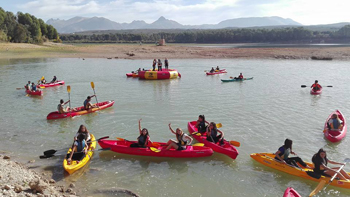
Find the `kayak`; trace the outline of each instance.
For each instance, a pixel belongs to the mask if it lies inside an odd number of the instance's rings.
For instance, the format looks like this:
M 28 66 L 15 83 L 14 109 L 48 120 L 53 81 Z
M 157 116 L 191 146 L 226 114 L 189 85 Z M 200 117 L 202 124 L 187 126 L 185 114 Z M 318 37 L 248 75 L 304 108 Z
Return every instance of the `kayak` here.
M 213 150 L 211 148 L 203 146 L 187 146 L 185 150 L 174 150 L 176 149 L 165 150 L 166 148 L 166 143 L 154 142 L 152 142 L 160 145 L 160 147 L 154 147 L 161 151 L 159 152 L 155 152 L 150 149 L 150 147 L 144 148 L 134 147 L 130 147 L 130 144 L 135 143 L 137 143 L 137 141 L 120 140 L 105 140 L 103 139 L 98 141 L 99 144 L 103 149 L 107 148 L 111 148 L 111 151 L 124 154 L 143 156 L 156 157 L 167 157 L 182 158 L 205 157 L 211 156 L 213 154 Z
M 204 145 L 213 149 L 213 151 L 223 154 L 224 154 L 232 158 L 232 159 L 236 159 L 238 152 L 236 148 L 228 142 L 229 141 L 224 140 L 224 144 L 222 146 L 220 145 L 206 140 L 206 136 L 202 135 L 201 136 L 193 135 L 192 135 L 198 142 L 203 143 L 204 143 Z M 195 133 L 193 132 L 198 132 L 198 129 L 194 126 L 196 125 L 196 121 L 191 121 L 193 122 L 188 122 L 188 129 L 190 134 Z
M 128 77 L 132 77 L 133 75 L 133 73 L 126 73 L 127 78 Z
M 338 142 L 344 138 L 346 136 L 347 130 L 346 120 L 343 115 L 339 110 L 335 110 L 337 111 L 332 112 L 327 119 L 324 126 L 324 134 L 327 139 L 331 142 Z M 339 118 L 342 122 L 343 126 L 342 130 L 336 129 L 338 130 L 329 130 L 328 127 L 327 123 L 331 118 L 333 114 L 337 114 Z
M 314 95 L 318 95 L 322 93 L 322 88 L 318 89 L 320 90 L 315 91 L 312 89 L 310 90 L 310 94 Z
M 246 80 L 251 80 L 254 78 L 252 77 L 249 78 L 237 79 L 232 78 L 234 79 L 221 79 L 222 82 L 234 82 Z
M 73 154 L 73 157 L 70 165 L 68 165 L 67 160 L 69 157 L 72 150 L 70 147 L 68 151 L 67 154 L 63 162 L 63 168 L 70 174 L 71 174 L 75 172 L 87 164 L 91 159 L 94 153 L 92 150 L 94 150 L 96 147 L 97 142 L 96 144 L 95 138 L 93 134 L 90 134 L 91 138 L 91 145 L 89 149 L 88 150 L 87 154 L 79 153 L 77 153 Z M 75 160 L 75 158 L 77 159 L 79 160 Z M 78 161 L 80 162 L 77 162 Z
M 206 72 L 207 75 L 213 75 L 218 74 L 227 73 L 226 69 L 222 69 L 222 70 L 217 71 L 210 73 L 212 72 Z
M 301 196 L 297 191 L 290 187 L 288 187 L 285 191 L 283 197 L 301 197 Z
M 37 85 L 37 86 L 42 87 L 51 87 L 63 85 L 66 83 L 62 80 L 52 83 L 49 83 Z
M 97 103 L 98 108 L 94 108 L 87 110 L 84 109 L 84 106 L 83 106 L 76 108 L 76 111 L 69 112 L 63 113 L 58 113 L 58 111 L 52 112 L 47 115 L 47 119 L 49 120 L 54 119 L 59 119 L 63 118 L 72 117 L 80 115 L 84 115 L 90 113 L 108 108 L 112 106 L 114 106 L 113 105 L 115 101 L 113 100 L 109 100 L 111 101 L 108 101 Z
M 253 159 L 260 163 L 264 165 L 283 172 L 306 179 L 318 182 L 320 182 L 323 180 L 327 182 L 325 183 L 329 183 L 331 177 L 327 177 L 318 175 L 320 178 L 318 179 L 317 175 L 317 174 L 314 173 L 312 169 L 304 168 L 305 167 L 299 168 L 285 164 L 283 164 L 273 158 L 276 156 L 272 153 L 254 153 L 250 155 Z M 333 180 L 330 184 L 330 185 L 338 187 L 350 189 L 350 181 L 340 180 Z M 308 166 L 312 167 L 315 166 L 311 163 L 305 162 Z M 313 176 L 316 177 L 316 178 L 313 178 Z
M 39 90 L 38 90 L 34 92 L 29 90 L 25 90 L 26 93 L 30 95 L 37 96 L 42 96 L 43 95 L 43 91 Z

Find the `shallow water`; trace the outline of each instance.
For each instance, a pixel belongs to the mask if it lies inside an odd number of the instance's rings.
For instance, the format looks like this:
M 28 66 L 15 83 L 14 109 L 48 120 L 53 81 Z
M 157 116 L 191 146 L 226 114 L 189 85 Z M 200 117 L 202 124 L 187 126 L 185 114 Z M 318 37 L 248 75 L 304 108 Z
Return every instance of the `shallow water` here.
M 140 67 L 150 68 L 152 61 L 142 60 L 74 59 L 31 59 L 29 60 L 0 60 L 1 104 L 3 102 L 0 125 L 1 129 L 0 150 L 12 152 L 24 161 L 35 159 L 33 166 L 52 172 L 54 179 L 68 184 L 73 181 L 83 193 L 95 196 L 114 196 L 113 189 L 122 188 L 131 190 L 143 196 L 282 196 L 286 187 L 294 187 L 302 196 L 306 196 L 316 187 L 317 183 L 292 176 L 266 167 L 252 160 L 248 154 L 256 152 L 275 152 L 287 137 L 294 141 L 294 151 L 305 160 L 310 161 L 312 156 L 319 148 L 324 147 L 328 152 L 328 156 L 334 160 L 341 161 L 348 157 L 348 138 L 337 144 L 331 144 L 324 139 L 322 131 L 325 120 L 332 111 L 339 108 L 347 118 L 350 113 L 348 101 L 349 94 L 350 72 L 346 61 L 277 60 L 203 60 L 199 59 L 185 60 L 170 60 L 171 67 L 178 69 L 182 76 L 181 80 L 147 81 L 130 78 L 126 78 L 125 74 Z M 149 129 L 152 141 L 166 141 L 173 137 L 167 126 L 170 121 L 174 128 L 180 127 L 187 131 L 187 121 L 196 120 L 199 114 L 205 114 L 208 121 L 222 122 L 226 139 L 240 141 L 242 146 L 238 148 L 240 154 L 235 161 L 221 154 L 215 154 L 211 157 L 192 159 L 161 159 L 122 155 L 108 151 L 96 153 L 88 167 L 70 176 L 65 175 L 62 166 L 62 156 L 39 161 L 38 156 L 48 149 L 64 149 L 70 146 L 73 138 L 80 124 L 84 124 L 97 138 L 109 135 L 111 139 L 118 137 L 134 140 L 138 135 L 137 119 L 142 118 L 142 126 Z M 81 106 L 86 96 L 94 94 L 89 83 L 94 80 L 98 101 L 115 100 L 116 104 L 112 108 L 96 113 L 69 119 L 46 121 L 46 114 L 55 110 L 60 98 L 68 100 L 66 86 L 70 84 L 72 106 Z M 53 75 L 66 81 L 65 86 L 44 89 L 43 98 L 27 97 L 23 90 L 15 90 L 30 80 L 38 80 L 43 74 L 49 81 Z M 318 96 L 309 95 L 309 88 L 300 88 L 300 85 L 311 85 L 316 78 L 322 86 L 333 85 L 333 88 L 324 88 L 322 95 Z M 329 186 L 325 192 L 321 192 L 319 196 L 350 196 L 350 191 Z M 223 83 L 219 80 L 237 75 L 242 71 L 245 77 L 255 77 L 252 81 Z M 227 74 L 212 76 L 206 76 L 203 71 L 218 65 L 228 70 Z M 96 189 L 108 189 L 100 193 Z M 350 170 L 346 165 L 345 169 Z

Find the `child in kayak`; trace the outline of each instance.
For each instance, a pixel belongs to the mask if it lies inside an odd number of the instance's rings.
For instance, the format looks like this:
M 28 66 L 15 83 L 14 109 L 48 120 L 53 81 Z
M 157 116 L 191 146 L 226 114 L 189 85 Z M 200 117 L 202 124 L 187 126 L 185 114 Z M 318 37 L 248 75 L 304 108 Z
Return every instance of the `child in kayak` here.
M 169 149 L 173 148 L 177 150 L 185 150 L 187 145 L 190 145 L 192 143 L 193 139 L 183 132 L 181 128 L 177 128 L 176 131 L 176 133 L 171 127 L 171 123 L 168 124 L 170 125 L 168 125 L 171 132 L 176 135 L 176 137 L 177 141 L 173 140 L 169 140 L 166 145 L 167 146 L 166 150 L 171 150 Z
M 148 131 L 146 128 L 141 129 L 141 120 L 143 119 L 141 119 L 138 121 L 139 125 L 139 132 L 140 134 L 138 138 L 137 137 L 138 142 L 136 143 L 131 144 L 130 147 L 146 148 L 149 143 L 152 144 Z
M 80 133 L 77 137 L 77 139 L 74 143 L 73 145 L 72 152 L 70 154 L 69 159 L 68 157 L 67 161 L 70 166 L 71 160 L 72 162 L 73 154 L 76 153 L 82 153 L 86 154 L 88 149 L 87 143 L 86 143 L 85 139 L 86 137 L 84 133 Z M 77 164 L 79 162 L 78 160 Z
M 309 168 L 311 168 L 299 157 L 290 157 L 289 159 L 289 154 L 295 154 L 292 150 L 292 145 L 293 141 L 289 139 L 286 139 L 283 146 L 281 146 L 275 154 L 275 159 L 279 161 L 284 164 L 292 165 L 292 166 L 300 168 L 297 163 L 297 162 L 304 167 Z
M 321 89 L 322 87 L 319 83 L 318 85 L 318 80 L 315 80 L 315 83 L 310 87 L 313 88 L 314 91 L 317 91 Z
M 334 131 L 338 131 L 343 129 L 343 124 L 341 123 L 343 123 L 339 118 L 337 114 L 333 114 L 331 119 L 328 121 L 329 129 Z
M 85 101 L 84 100 L 83 106 L 84 104 L 84 109 L 87 110 L 94 108 L 98 107 L 97 106 L 93 104 L 91 104 L 91 98 L 96 96 L 94 95 L 90 96 L 89 95 Z
M 206 133 L 207 128 L 206 123 L 210 124 L 206 121 L 205 120 L 205 116 L 203 115 L 199 115 L 197 122 L 195 126 L 198 130 L 198 132 L 202 134 Z
M 344 170 L 340 170 L 340 172 L 337 172 L 339 169 L 339 167 L 335 168 L 331 168 L 327 167 L 327 165 L 328 163 L 341 165 L 345 165 L 345 163 L 340 163 L 333 161 L 332 161 L 327 158 L 326 151 L 325 152 L 322 148 L 312 157 L 312 161 L 314 164 L 314 169 L 313 169 L 315 173 L 329 177 L 331 177 L 335 175 L 337 173 L 337 177 L 340 179 L 345 180 L 350 179 L 350 177 Z
M 220 145 L 223 145 L 224 143 L 224 133 L 221 131 L 217 129 L 216 124 L 217 123 L 211 122 L 207 128 L 207 140 L 211 142 L 218 143 L 216 142 L 220 142 Z M 217 134 L 220 133 L 219 135 Z

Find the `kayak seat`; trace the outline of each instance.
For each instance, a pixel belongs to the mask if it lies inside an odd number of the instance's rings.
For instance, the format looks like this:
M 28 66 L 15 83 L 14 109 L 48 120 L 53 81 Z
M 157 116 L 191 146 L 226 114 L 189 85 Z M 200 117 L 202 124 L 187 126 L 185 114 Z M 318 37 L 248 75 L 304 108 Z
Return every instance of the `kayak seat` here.
M 74 160 L 79 161 L 83 159 L 85 155 L 85 153 L 81 152 L 73 154 L 72 160 Z M 67 160 L 70 156 L 70 154 L 67 154 L 66 157 Z

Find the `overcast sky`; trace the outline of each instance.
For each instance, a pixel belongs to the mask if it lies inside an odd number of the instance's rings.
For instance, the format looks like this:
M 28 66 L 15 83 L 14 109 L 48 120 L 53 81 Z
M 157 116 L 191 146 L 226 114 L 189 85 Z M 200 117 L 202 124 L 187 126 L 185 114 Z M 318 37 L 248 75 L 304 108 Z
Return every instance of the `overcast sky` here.
M 46 21 L 51 18 L 69 19 L 75 16 L 81 16 L 90 17 L 95 16 L 104 17 L 117 22 L 131 22 L 134 20 L 143 20 L 149 23 L 153 22 L 161 16 L 178 22 L 185 25 L 204 24 L 213 24 L 228 19 L 246 17 L 279 16 L 285 18 L 290 18 L 305 25 L 334 23 L 341 22 L 350 22 L 350 14 L 349 10 L 350 4 L 350 0 L 333 0 L 329 1 L 323 0 L 133 0 L 36 0 L 0 0 L 0 6 L 7 11 L 17 13 L 18 11 L 27 12 L 40 18 Z

